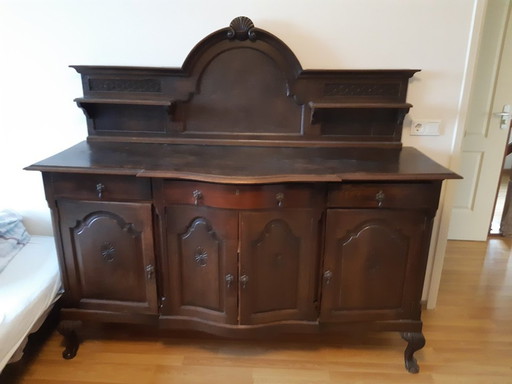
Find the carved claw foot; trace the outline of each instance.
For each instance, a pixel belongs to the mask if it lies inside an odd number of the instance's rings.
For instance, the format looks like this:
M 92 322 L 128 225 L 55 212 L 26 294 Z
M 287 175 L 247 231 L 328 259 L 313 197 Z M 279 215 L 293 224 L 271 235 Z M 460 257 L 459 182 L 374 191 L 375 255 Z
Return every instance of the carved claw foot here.
M 71 359 L 75 357 L 77 353 L 79 346 L 79 339 L 77 331 L 81 326 L 81 321 L 72 321 L 64 320 L 59 323 L 58 331 L 64 338 L 64 344 L 65 348 L 62 353 L 62 357 L 65 359 Z
M 420 349 L 424 347 L 425 343 L 425 339 L 424 335 L 420 332 L 402 332 L 401 336 L 408 344 L 404 352 L 405 367 L 408 372 L 415 374 L 419 372 L 419 366 L 416 359 L 414 358 L 413 354 Z

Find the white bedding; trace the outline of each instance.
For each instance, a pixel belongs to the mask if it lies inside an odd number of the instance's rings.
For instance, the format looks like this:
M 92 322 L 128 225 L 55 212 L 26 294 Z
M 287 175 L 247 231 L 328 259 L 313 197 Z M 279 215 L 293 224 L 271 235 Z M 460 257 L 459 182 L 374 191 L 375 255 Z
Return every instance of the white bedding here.
M 0 274 L 0 371 L 2 370 L 30 332 L 40 317 L 55 301 L 61 286 L 60 274 L 53 236 L 32 236 L 31 240 L 14 258 Z

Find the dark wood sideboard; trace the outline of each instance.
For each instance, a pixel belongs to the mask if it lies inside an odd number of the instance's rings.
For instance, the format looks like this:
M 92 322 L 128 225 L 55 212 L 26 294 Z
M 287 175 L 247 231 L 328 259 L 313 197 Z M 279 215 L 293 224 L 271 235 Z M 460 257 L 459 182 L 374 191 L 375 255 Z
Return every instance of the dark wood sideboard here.
M 398 331 L 406 341 L 405 366 L 410 373 L 420 370 L 412 354 L 424 345 L 420 303 L 434 216 L 437 210 L 442 180 L 460 177 L 413 148 L 401 147 L 402 122 L 411 105 L 405 101 L 409 80 L 417 70 L 303 70 L 293 52 L 275 36 L 258 28 L 246 17 L 237 17 L 228 27 L 214 32 L 196 45 L 180 68 L 72 66 L 81 74 L 84 96 L 75 100 L 86 116 L 88 129 L 87 140 L 26 169 L 42 171 L 46 195 L 51 211 L 65 290 L 62 302 L 60 331 L 65 338 L 64 358 L 74 358 L 78 348 L 77 328 L 85 321 L 145 324 L 156 327 L 199 330 L 231 337 L 269 335 L 275 332 L 333 332 L 354 328 L 372 331 Z

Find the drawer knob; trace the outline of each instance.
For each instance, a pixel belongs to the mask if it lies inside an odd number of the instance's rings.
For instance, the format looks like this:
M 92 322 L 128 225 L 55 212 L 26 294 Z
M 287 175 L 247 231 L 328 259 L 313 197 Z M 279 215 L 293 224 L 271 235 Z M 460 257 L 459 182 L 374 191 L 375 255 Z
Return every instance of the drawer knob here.
M 285 198 L 284 193 L 280 192 L 276 194 L 276 200 L 279 208 L 283 206 L 284 198 Z
M 381 207 L 385 199 L 385 195 L 383 191 L 381 189 L 376 195 L 376 197 L 375 198 L 378 204 L 378 207 Z
M 101 183 L 99 183 L 96 185 L 96 189 L 98 196 L 98 198 L 101 199 L 103 198 L 103 193 L 105 190 L 105 185 Z
M 203 199 L 203 193 L 199 190 L 194 190 L 193 192 L 194 204 L 197 205 L 199 204 L 199 201 Z

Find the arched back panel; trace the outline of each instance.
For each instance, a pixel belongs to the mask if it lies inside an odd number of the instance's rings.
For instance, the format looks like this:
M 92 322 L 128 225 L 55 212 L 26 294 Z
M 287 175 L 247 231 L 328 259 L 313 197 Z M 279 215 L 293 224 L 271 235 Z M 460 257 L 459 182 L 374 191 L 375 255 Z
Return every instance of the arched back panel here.
M 411 105 L 405 102 L 408 80 L 417 70 L 303 70 L 297 58 L 287 45 L 271 33 L 255 27 L 248 17 L 236 17 L 228 27 L 214 32 L 203 39 L 193 48 L 180 68 L 107 67 L 103 66 L 73 66 L 82 76 L 84 97 L 75 100 L 87 115 L 89 140 L 110 141 L 131 141 L 235 145 L 340 146 L 374 146 L 400 148 L 403 119 Z

